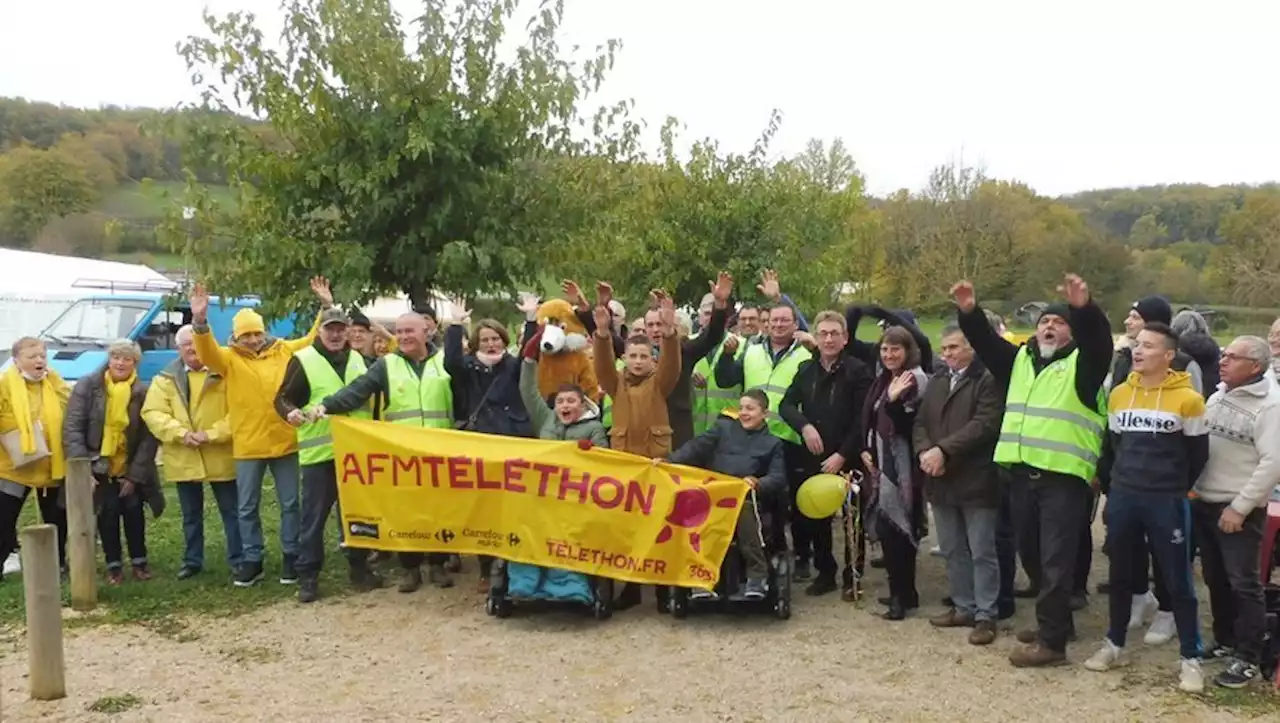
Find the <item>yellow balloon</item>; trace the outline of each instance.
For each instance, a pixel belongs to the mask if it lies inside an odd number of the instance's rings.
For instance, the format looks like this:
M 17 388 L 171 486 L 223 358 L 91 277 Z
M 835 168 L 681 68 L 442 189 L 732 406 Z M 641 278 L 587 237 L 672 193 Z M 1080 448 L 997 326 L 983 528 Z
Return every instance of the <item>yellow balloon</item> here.
M 818 474 L 805 481 L 797 490 L 796 503 L 799 511 L 805 516 L 811 519 L 825 519 L 837 513 L 846 499 L 846 481 L 843 477 L 833 474 Z

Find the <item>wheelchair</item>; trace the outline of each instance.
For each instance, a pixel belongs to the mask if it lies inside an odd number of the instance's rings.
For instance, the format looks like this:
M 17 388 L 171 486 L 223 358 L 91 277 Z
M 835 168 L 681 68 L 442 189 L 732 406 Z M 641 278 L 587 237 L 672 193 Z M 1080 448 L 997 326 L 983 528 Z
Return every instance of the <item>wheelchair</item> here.
M 586 579 L 589 590 L 585 592 L 575 585 L 572 591 L 545 590 L 543 584 L 549 576 L 556 577 L 565 571 L 527 566 L 538 570 L 539 580 L 534 587 L 536 594 L 528 597 L 510 594 L 511 584 L 509 562 L 496 558 L 490 577 L 491 585 L 486 601 L 486 614 L 502 619 L 510 617 L 517 606 L 556 605 L 578 605 L 587 607 L 596 620 L 608 620 L 613 614 L 614 580 L 610 578 L 569 573 Z
M 780 621 L 791 618 L 791 610 L 794 564 L 787 542 L 785 521 L 789 518 L 790 496 L 785 490 L 772 495 L 757 497 L 758 510 L 765 547 L 765 554 L 769 569 L 766 594 L 762 599 L 746 599 L 742 593 L 746 582 L 744 561 L 738 547 L 736 536 L 731 542 L 721 567 L 719 580 L 712 591 L 679 587 L 670 588 L 669 611 L 674 618 L 683 619 L 691 613 L 714 610 L 771 613 Z

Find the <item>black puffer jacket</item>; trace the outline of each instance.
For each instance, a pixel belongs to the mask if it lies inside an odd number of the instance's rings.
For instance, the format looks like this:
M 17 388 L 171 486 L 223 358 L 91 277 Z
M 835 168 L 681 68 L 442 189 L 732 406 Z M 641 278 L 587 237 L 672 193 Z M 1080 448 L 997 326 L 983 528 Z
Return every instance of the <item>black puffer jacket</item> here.
M 784 489 L 787 483 L 785 462 L 782 441 L 770 433 L 766 424 L 755 430 L 748 430 L 736 419 L 722 417 L 707 431 L 678 448 L 668 458 L 675 464 L 689 465 L 740 478 L 750 476 L 758 478 L 761 492 L 774 493 Z
M 463 353 L 462 339 L 465 332 L 462 326 L 452 325 L 445 333 L 444 364 L 455 385 L 455 417 L 461 426 L 474 417 L 475 424 L 463 427 L 470 431 L 507 436 L 534 438 L 533 428 L 519 389 L 520 359 L 506 353 L 493 367 L 486 366 L 474 357 Z M 465 409 L 456 409 L 461 400 L 465 405 Z

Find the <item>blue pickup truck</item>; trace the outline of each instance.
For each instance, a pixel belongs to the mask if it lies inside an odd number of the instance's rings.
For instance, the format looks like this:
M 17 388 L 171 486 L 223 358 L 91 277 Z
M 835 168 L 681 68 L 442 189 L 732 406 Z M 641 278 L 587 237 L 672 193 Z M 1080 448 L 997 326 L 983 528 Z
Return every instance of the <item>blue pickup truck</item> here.
M 85 298 L 75 301 L 40 334 L 48 349 L 50 366 L 68 381 L 72 382 L 101 368 L 107 361 L 106 348 L 114 339 L 127 338 L 136 341 L 144 352 L 137 371 L 140 379 L 148 381 L 177 357 L 176 333 L 183 325 L 191 323 L 192 315 L 189 302 L 177 284 L 154 283 L 126 285 L 104 282 L 105 293 L 88 293 Z M 208 320 L 215 338 L 225 344 L 231 335 L 233 315 L 241 309 L 259 306 L 259 299 L 251 297 L 223 301 L 216 296 L 211 298 Z M 293 319 L 284 319 L 269 326 L 268 333 L 281 338 L 293 336 L 295 325 Z

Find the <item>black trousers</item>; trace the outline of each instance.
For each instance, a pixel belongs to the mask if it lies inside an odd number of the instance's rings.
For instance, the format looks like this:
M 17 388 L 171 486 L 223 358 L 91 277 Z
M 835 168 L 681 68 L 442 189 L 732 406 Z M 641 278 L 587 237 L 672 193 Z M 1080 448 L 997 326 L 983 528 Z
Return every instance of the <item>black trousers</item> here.
M 1000 574 L 1000 588 L 998 596 L 998 607 L 1001 613 L 1012 613 L 1016 608 L 1016 600 L 1014 596 L 1016 573 L 1016 539 L 1012 508 L 1011 487 L 1007 473 L 1001 468 L 1002 492 L 996 530 L 996 548 Z
M 1203 577 L 1209 593 L 1213 632 L 1216 642 L 1235 649 L 1237 657 L 1251 664 L 1260 665 L 1266 631 L 1266 607 L 1262 583 L 1259 574 L 1259 558 L 1262 535 L 1266 519 L 1266 506 L 1257 508 L 1246 517 L 1241 531 L 1229 534 L 1219 530 L 1218 523 L 1226 504 L 1194 500 L 1191 504 L 1193 525 L 1199 544 Z
M 0 492 L 0 565 L 18 548 L 17 524 L 23 506 L 32 489 L 24 486 L 21 497 L 16 497 Z M 59 561 L 62 568 L 66 568 L 67 517 L 64 503 L 60 501 L 60 487 L 36 489 L 37 503 L 43 523 L 56 525 Z
M 107 569 L 120 569 L 123 565 L 123 553 L 120 536 L 122 524 L 131 566 L 147 565 L 146 529 L 144 506 L 142 496 L 136 487 L 128 496 L 120 497 L 120 483 L 113 479 L 105 484 L 100 484 L 97 491 L 100 495 L 101 506 L 97 516 L 98 529 Z
M 1086 481 L 1074 476 L 1040 470 L 1021 465 L 1013 469 L 1015 519 L 1021 523 L 1019 533 L 1024 561 L 1038 560 L 1038 579 L 1031 579 L 1039 588 L 1036 611 L 1040 642 L 1050 650 L 1065 651 L 1067 640 L 1075 630 L 1070 602 L 1071 594 L 1086 582 L 1080 573 L 1082 540 L 1092 508 L 1093 492 Z M 1034 540 L 1028 540 L 1027 528 L 1033 521 L 1037 525 Z M 1033 550 L 1028 550 L 1028 542 L 1037 543 Z
M 296 564 L 298 573 L 304 577 L 313 578 L 318 576 L 323 567 L 325 556 L 325 530 L 331 511 L 338 501 L 336 469 L 332 461 L 301 466 L 299 556 Z M 349 547 L 344 549 L 344 555 L 352 568 L 367 567 L 368 551 L 361 549 Z
M 398 559 L 402 569 L 408 570 L 420 568 L 424 561 L 429 565 L 444 565 L 447 561 L 449 554 L 447 553 L 402 552 L 398 554 Z
M 812 464 L 810 455 L 804 446 L 787 442 L 783 442 L 787 476 L 791 497 L 789 526 L 791 531 L 794 556 L 798 563 L 806 563 L 813 560 L 818 573 L 826 573 L 834 577 L 836 570 L 836 563 L 831 549 L 829 523 L 825 523 L 827 528 L 825 550 L 818 550 L 814 543 L 824 522 L 809 519 L 800 512 L 796 500 L 796 494 L 800 486 L 808 477 L 807 472 Z
M 919 598 L 916 586 L 916 577 L 917 547 L 908 537 L 892 526 L 885 520 L 881 519 L 878 524 L 877 531 L 884 557 L 891 597 L 897 597 L 906 607 L 919 607 Z
M 1042 586 L 1040 517 L 1035 496 L 1027 486 L 1013 485 L 1010 502 L 1016 518 L 1015 529 L 1017 552 L 1032 589 L 1039 590 Z M 1077 550 L 1074 560 L 1072 582 L 1072 592 L 1076 594 L 1087 594 L 1093 552 L 1092 519 L 1093 491 L 1089 490 L 1090 496 L 1089 503 L 1080 516 L 1080 529 L 1077 538 Z

